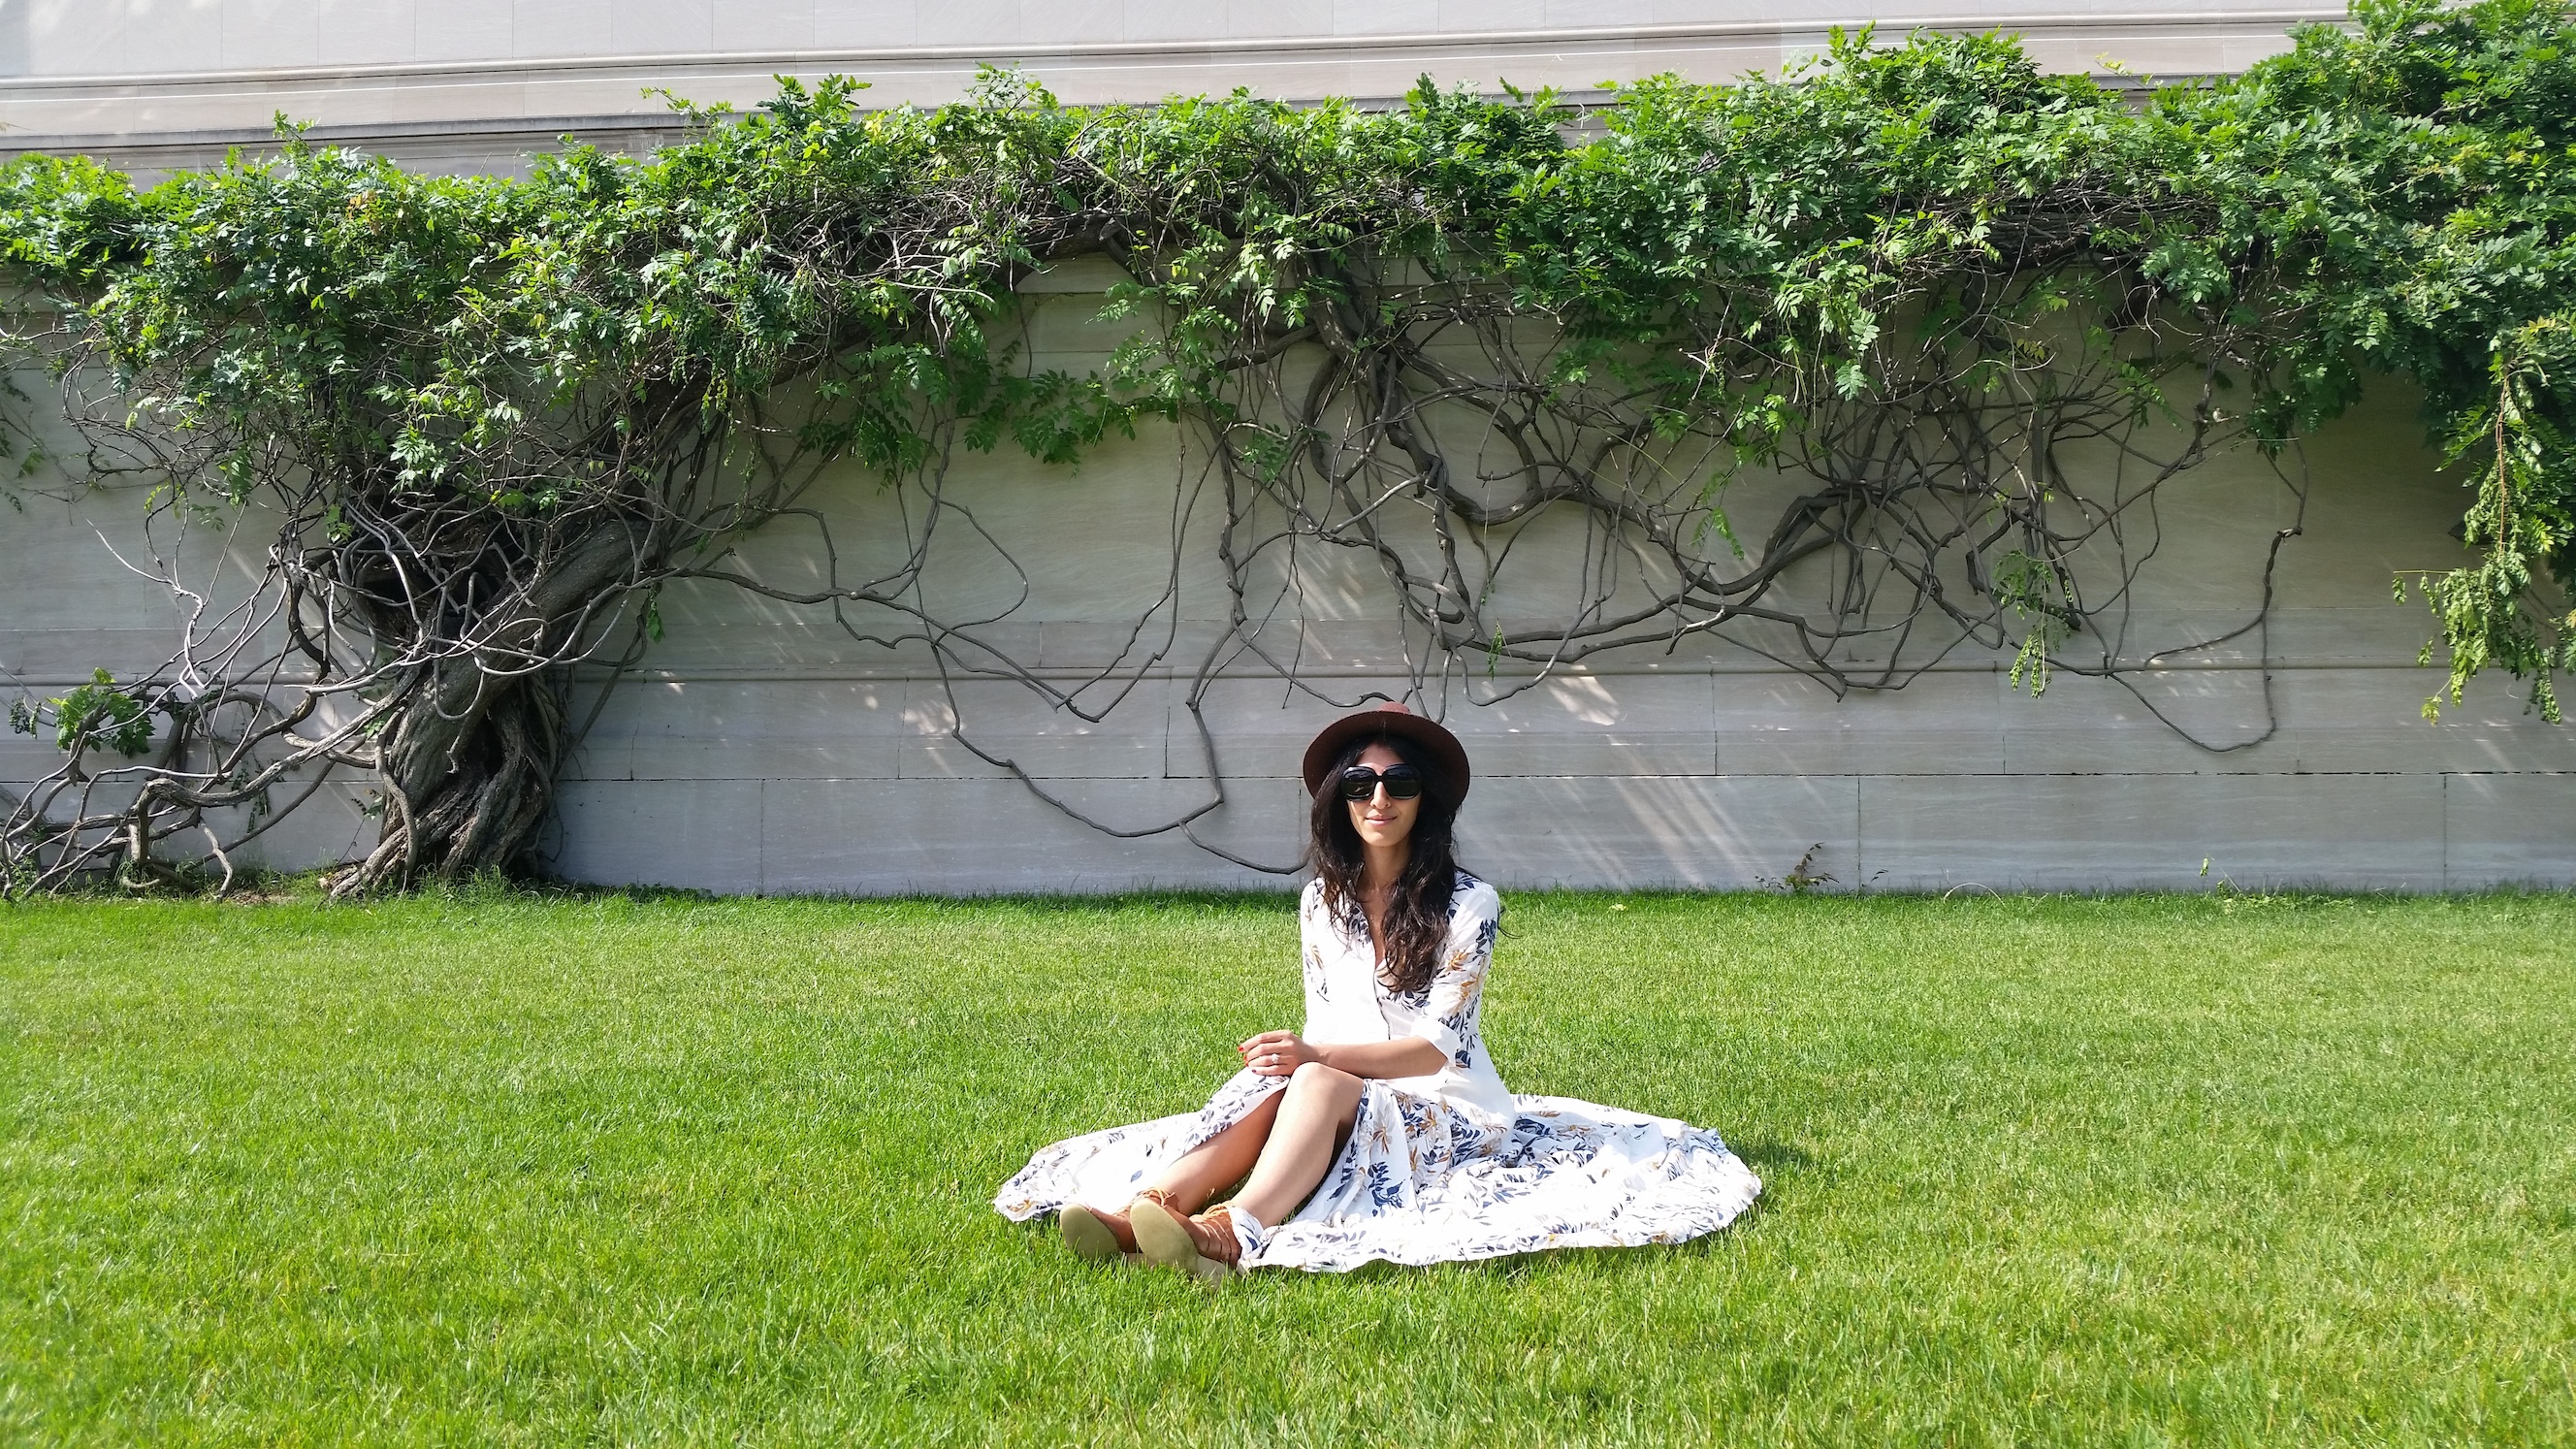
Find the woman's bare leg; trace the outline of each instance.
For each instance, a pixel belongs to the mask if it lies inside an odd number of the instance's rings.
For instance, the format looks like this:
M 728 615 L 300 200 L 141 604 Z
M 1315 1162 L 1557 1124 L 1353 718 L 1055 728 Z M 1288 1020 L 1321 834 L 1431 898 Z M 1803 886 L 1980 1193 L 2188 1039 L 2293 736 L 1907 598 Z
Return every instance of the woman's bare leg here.
M 1175 1161 L 1147 1185 L 1170 1193 L 1177 1208 L 1186 1215 L 1204 1208 L 1215 1195 L 1243 1179 L 1260 1156 L 1288 1091 L 1270 1094 L 1256 1109 Z
M 1278 1105 L 1244 1189 L 1231 1201 L 1265 1226 L 1275 1226 L 1294 1212 L 1322 1180 L 1343 1137 L 1354 1121 L 1364 1085 L 1361 1078 L 1311 1061 L 1295 1069 L 1287 1089 L 1270 1099 Z

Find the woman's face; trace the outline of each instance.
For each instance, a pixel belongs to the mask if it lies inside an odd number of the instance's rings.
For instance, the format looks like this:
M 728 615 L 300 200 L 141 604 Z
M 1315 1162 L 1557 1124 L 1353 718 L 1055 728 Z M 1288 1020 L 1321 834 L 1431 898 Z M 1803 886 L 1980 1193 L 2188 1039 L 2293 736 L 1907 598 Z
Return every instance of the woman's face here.
M 1390 798 L 1382 781 L 1369 799 L 1347 803 L 1355 830 L 1364 844 L 1378 849 L 1399 845 L 1408 838 L 1419 814 L 1421 796 L 1402 800 Z M 1371 743 L 1354 763 L 1382 772 L 1405 762 L 1385 743 Z

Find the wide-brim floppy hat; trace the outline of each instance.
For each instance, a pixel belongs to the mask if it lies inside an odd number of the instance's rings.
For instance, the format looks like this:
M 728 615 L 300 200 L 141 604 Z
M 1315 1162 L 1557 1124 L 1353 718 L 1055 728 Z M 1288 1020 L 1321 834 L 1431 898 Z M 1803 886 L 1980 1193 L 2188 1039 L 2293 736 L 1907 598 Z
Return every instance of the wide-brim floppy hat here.
M 1422 746 L 1441 775 L 1450 802 L 1463 801 L 1469 787 L 1471 772 L 1468 757 L 1457 737 L 1435 721 L 1413 712 L 1400 702 L 1388 702 L 1374 708 L 1355 712 L 1330 723 L 1314 737 L 1303 754 L 1303 777 L 1311 797 L 1322 789 L 1325 777 L 1350 741 L 1384 735 L 1402 736 Z

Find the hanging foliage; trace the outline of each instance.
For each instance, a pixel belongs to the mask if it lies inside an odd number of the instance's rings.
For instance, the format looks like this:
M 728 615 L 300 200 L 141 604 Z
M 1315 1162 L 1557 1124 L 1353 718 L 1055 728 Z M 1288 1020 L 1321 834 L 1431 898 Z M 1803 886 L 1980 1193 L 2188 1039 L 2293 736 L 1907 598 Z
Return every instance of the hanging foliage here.
M 1546 94 L 1487 100 L 1425 86 L 1392 112 L 1226 98 L 1082 110 L 1002 72 L 957 106 L 865 112 L 851 82 L 793 85 L 753 113 L 702 112 L 694 139 L 638 161 L 575 146 L 520 179 L 430 177 L 302 141 L 143 191 L 90 161 L 27 159 L 0 173 L 0 265 L 56 319 L 14 339 L 56 370 L 94 485 L 142 479 L 158 529 L 269 529 L 262 585 L 240 599 L 195 592 L 184 646 L 162 668 L 14 716 L 62 737 L 64 769 L 7 805 L 0 887 L 49 888 L 109 869 L 138 884 L 218 865 L 340 770 L 369 778 L 385 811 L 379 845 L 335 882 L 344 894 L 523 862 L 585 721 L 572 708 L 572 664 L 632 665 L 660 633 L 659 590 L 699 579 L 826 610 L 857 638 L 926 644 L 942 673 L 1008 677 L 1091 719 L 1150 668 L 1185 672 L 1193 711 L 1216 673 L 1252 661 L 1314 690 L 1264 631 L 1323 563 L 1374 570 L 1426 688 L 1489 703 L 1597 651 L 1719 635 L 1842 689 L 1896 687 L 1960 649 L 2005 651 L 2033 693 L 2058 669 L 2120 678 L 2139 665 L 2104 624 L 2129 607 L 2161 484 L 2237 443 L 2275 451 L 2351 403 L 2372 371 L 2413 379 L 2434 433 L 2481 473 L 2463 531 L 2479 562 L 2424 581 L 2457 687 L 2489 666 L 2526 678 L 2554 720 L 2550 673 L 2570 667 L 2569 222 L 2576 195 L 2576 39 L 2556 5 L 2494 0 L 2464 10 L 2373 2 L 2235 81 L 2137 96 L 2038 71 L 2009 39 L 1848 35 L 1782 78 L 1715 87 L 1653 79 L 1579 115 Z M 934 532 L 978 527 L 946 485 L 957 451 L 1009 446 L 1063 465 L 1151 419 L 1180 428 L 1176 519 L 1214 495 L 1233 624 L 1201 659 L 1170 660 L 1179 561 L 1121 663 L 1071 687 L 1026 667 L 986 625 L 925 603 Z M 1016 343 L 1020 282 L 1082 255 L 1114 262 L 1133 340 L 1088 372 L 1035 369 Z M 853 580 L 816 480 L 855 465 L 904 492 L 902 564 Z M 814 540 L 820 584 L 785 590 L 738 562 L 746 536 L 791 525 Z M 1534 614 L 1522 560 L 1542 553 L 1577 579 Z M 1174 818 L 1116 834 L 1192 829 L 1225 795 L 1205 728 L 1210 798 Z

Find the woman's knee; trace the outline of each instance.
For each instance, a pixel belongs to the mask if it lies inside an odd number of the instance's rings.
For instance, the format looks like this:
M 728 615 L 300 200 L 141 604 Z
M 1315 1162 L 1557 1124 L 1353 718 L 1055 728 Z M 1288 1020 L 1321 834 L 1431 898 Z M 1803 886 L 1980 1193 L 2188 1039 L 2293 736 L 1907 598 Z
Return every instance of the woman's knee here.
M 1306 1094 L 1357 1099 L 1361 1089 L 1361 1078 L 1319 1062 L 1309 1061 L 1294 1068 L 1289 1085 L 1290 1089 Z

